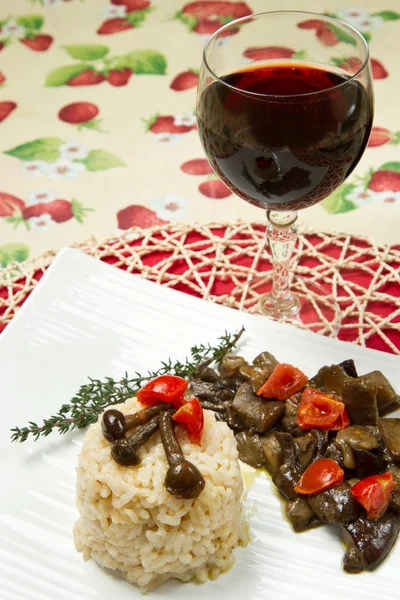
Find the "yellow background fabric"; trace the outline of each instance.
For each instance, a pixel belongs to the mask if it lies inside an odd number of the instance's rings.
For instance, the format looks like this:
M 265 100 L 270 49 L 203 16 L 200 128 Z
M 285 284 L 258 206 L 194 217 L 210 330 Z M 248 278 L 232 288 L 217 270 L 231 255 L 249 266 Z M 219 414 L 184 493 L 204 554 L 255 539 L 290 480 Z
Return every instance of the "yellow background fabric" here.
M 194 125 L 195 87 L 180 92 L 169 87 L 176 76 L 191 69 L 199 69 L 205 36 L 193 31 L 179 14 L 187 3 L 182 0 L 153 0 L 149 10 L 132 10 L 130 14 L 134 27 L 110 34 L 96 33 L 104 22 L 124 14 L 123 2 L 98 0 L 2 0 L 0 6 L 0 40 L 8 41 L 0 51 L 0 120 L 0 209 L 0 269 L 12 258 L 19 260 L 96 235 L 100 237 L 113 235 L 130 224 L 148 225 L 162 221 L 233 221 L 237 218 L 260 221 L 263 212 L 232 195 L 219 199 L 206 197 L 197 188 L 211 176 L 188 174 L 180 168 L 184 162 L 205 157 Z M 381 8 L 375 0 L 355 1 L 349 6 L 342 0 L 291 2 L 268 0 L 249 0 L 247 4 L 253 12 L 285 8 L 333 13 L 353 22 L 357 14 L 372 17 L 369 31 L 371 54 L 388 74 L 375 80 L 376 112 L 374 125 L 389 130 L 383 134 L 384 143 L 368 148 L 357 168 L 332 213 L 322 206 L 315 206 L 301 214 L 301 220 L 314 228 L 371 235 L 378 242 L 399 242 L 400 188 L 396 174 L 400 169 L 400 154 L 396 134 L 400 126 L 398 103 L 399 77 L 400 1 L 386 0 Z M 75 51 L 64 47 L 81 46 L 77 53 L 82 57 L 90 45 L 102 45 L 105 58 L 89 60 L 95 69 L 118 65 L 117 56 L 135 67 L 126 85 L 115 87 L 106 82 L 91 86 L 48 85 L 66 78 L 62 68 L 89 62 L 72 56 Z M 98 106 L 98 128 L 81 128 L 58 119 L 59 109 L 73 102 L 86 102 Z M 179 136 L 167 132 L 156 134 L 145 129 L 155 122 L 155 115 L 171 118 L 163 121 L 189 130 Z M 394 174 L 381 186 L 389 188 L 373 193 L 367 187 L 373 173 L 388 164 Z M 61 153 L 60 174 L 53 165 L 38 165 L 27 159 L 45 151 L 46 160 Z M 79 172 L 67 173 L 73 151 L 83 162 Z M 38 51 L 28 45 L 47 45 L 52 37 L 49 49 Z M 9 101 L 18 105 L 5 118 Z M 123 213 L 118 223 L 117 212 L 130 206 L 135 207 Z M 39 205 L 44 202 L 53 203 L 47 212 Z M 146 0 L 124 0 L 125 4 L 137 2 L 146 5 Z M 316 35 L 310 29 L 304 35 Z

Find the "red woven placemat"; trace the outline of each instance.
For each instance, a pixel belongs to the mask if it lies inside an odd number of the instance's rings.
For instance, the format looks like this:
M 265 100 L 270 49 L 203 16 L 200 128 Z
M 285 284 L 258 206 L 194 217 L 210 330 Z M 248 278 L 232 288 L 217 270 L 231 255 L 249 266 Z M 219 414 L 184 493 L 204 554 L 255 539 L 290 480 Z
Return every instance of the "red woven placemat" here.
M 147 229 L 133 228 L 120 237 L 102 241 L 92 238 L 74 247 L 114 266 L 177 290 L 221 304 L 250 312 L 256 312 L 259 295 L 271 288 L 271 269 L 270 256 L 265 244 L 265 224 L 250 224 L 239 221 L 233 224 L 209 224 L 205 225 L 173 224 Z M 297 278 L 311 279 L 337 300 L 342 312 L 342 322 L 338 335 L 340 339 L 357 343 L 370 348 L 400 354 L 400 246 L 380 246 L 365 238 L 341 234 L 304 233 L 300 235 L 293 258 L 293 270 Z M 0 330 L 6 326 L 34 288 L 55 256 L 55 252 L 47 252 L 33 261 L 11 265 L 3 271 L 0 289 Z M 326 335 L 334 336 L 335 332 L 327 324 L 316 330 Z M 311 323 L 305 327 L 315 329 Z

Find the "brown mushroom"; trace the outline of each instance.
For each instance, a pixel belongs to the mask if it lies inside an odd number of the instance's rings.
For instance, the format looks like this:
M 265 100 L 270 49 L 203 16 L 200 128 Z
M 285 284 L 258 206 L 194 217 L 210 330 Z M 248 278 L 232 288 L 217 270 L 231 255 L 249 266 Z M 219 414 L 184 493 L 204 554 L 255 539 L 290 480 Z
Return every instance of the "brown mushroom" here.
M 294 490 L 300 478 L 303 471 L 297 461 L 297 449 L 293 438 L 289 433 L 281 432 L 277 432 L 276 436 L 281 446 L 283 454 L 283 462 L 282 464 L 272 478 L 273 482 L 283 496 L 289 499 L 294 499 L 298 497 L 298 493 Z
M 299 497 L 293 500 L 287 500 L 285 507 L 285 513 L 293 528 L 296 532 L 300 532 L 315 526 L 318 525 L 322 525 L 322 523 L 315 514 L 307 499 Z
M 368 520 L 366 516 L 362 516 L 353 522 L 342 526 L 341 533 L 342 540 L 347 548 L 343 565 L 345 571 L 352 573 L 357 573 L 363 570 L 373 570 L 384 560 L 391 550 L 398 537 L 400 526 L 400 517 L 388 511 L 379 518 L 372 521 Z
M 335 444 L 343 454 L 343 463 L 345 468 L 350 469 L 355 469 L 355 461 L 353 453 L 353 449 L 360 450 L 365 450 L 370 451 L 379 448 L 380 444 L 376 436 L 365 427 L 357 425 L 354 425 L 338 432 L 335 440 Z
M 357 519 L 360 514 L 360 505 L 351 493 L 350 485 L 346 482 L 322 491 L 309 497 L 308 501 L 313 511 L 322 522 L 329 523 L 349 523 Z
M 379 415 L 383 416 L 395 410 L 400 407 L 400 398 L 396 393 L 394 389 L 385 376 L 379 371 L 373 371 L 362 376 L 359 378 L 368 385 L 376 386 L 376 396 Z
M 387 461 L 378 455 L 366 450 L 357 449 L 353 449 L 353 453 L 355 465 L 355 473 L 357 478 L 363 479 L 372 475 L 380 474 L 386 471 L 387 467 Z
M 184 458 L 184 456 L 175 434 L 170 413 L 164 412 L 160 418 L 160 432 L 163 445 L 169 466 L 165 480 L 165 485 L 168 492 L 177 498 L 184 499 L 190 499 L 197 498 L 201 493 L 205 486 L 205 481 L 202 475 L 196 466 Z
M 232 403 L 232 408 L 246 427 L 254 429 L 257 433 L 264 433 L 272 429 L 280 420 L 285 410 L 285 404 L 281 401 L 265 400 L 255 395 L 251 386 L 247 383 L 243 383 L 236 393 Z
M 191 395 L 196 397 L 200 400 L 205 400 L 217 403 L 223 402 L 233 399 L 234 393 L 222 380 L 215 382 L 202 381 L 201 379 L 191 379 L 190 382 Z
M 248 430 L 236 434 L 237 447 L 239 455 L 239 459 L 243 462 L 255 468 L 261 468 L 265 462 L 265 458 L 263 446 L 259 435 Z
M 275 474 L 283 463 L 283 450 L 278 436 L 278 432 L 274 431 L 266 436 L 261 437 L 261 441 L 263 448 L 265 460 L 265 467 L 268 472 L 271 476 Z
M 350 377 L 357 378 L 358 376 L 357 370 L 353 359 L 348 359 L 343 361 L 337 365 L 342 368 L 346 375 Z
M 384 445 L 388 452 L 393 462 L 400 463 L 400 418 L 380 418 L 378 422 L 379 428 L 383 439 Z
M 343 367 L 339 365 L 323 366 L 314 377 L 310 379 L 308 385 L 329 394 L 335 394 L 341 398 L 343 385 L 346 375 Z
M 124 437 L 127 430 L 127 427 L 125 415 L 117 409 L 110 409 L 105 411 L 102 417 L 101 422 L 101 426 L 103 435 L 108 441 L 113 442 Z
M 248 364 L 246 360 L 243 357 L 231 354 L 227 354 L 220 362 L 218 368 L 219 374 L 224 378 L 231 378 L 235 377 L 238 373 L 240 367 Z
M 139 464 L 140 458 L 137 453 L 137 450 L 146 443 L 159 427 L 159 422 L 160 416 L 157 414 L 147 422 L 135 428 L 129 438 L 125 438 L 119 439 L 112 444 L 111 453 L 115 461 L 120 464 L 126 466 L 133 466 Z
M 366 381 L 360 378 L 357 379 L 348 377 L 343 381 L 342 399 L 346 407 L 351 423 L 358 425 L 376 425 L 378 417 L 377 394 L 377 389 L 375 383 Z
M 272 373 L 272 371 L 278 363 L 277 359 L 270 353 L 266 351 L 264 351 L 255 357 L 253 361 L 253 365 L 258 366 L 269 366 Z
M 298 408 L 300 401 L 301 394 L 297 393 L 284 402 L 285 410 L 284 415 L 282 419 L 282 426 L 284 430 L 291 434 L 295 437 L 300 437 L 304 433 L 297 425 L 296 421 Z

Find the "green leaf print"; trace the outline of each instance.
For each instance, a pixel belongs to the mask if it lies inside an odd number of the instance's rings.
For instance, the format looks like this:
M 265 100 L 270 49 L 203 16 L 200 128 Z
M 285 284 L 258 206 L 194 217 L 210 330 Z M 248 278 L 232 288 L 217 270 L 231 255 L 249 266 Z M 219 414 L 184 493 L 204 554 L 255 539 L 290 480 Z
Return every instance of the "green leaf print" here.
M 379 169 L 379 171 L 385 170 L 397 172 L 400 172 L 400 162 L 385 162 Z
M 349 184 L 345 184 L 340 187 L 328 197 L 321 202 L 321 206 L 323 206 L 328 213 L 332 214 L 336 214 L 348 212 L 357 208 L 357 205 L 353 201 L 348 199 L 346 196 L 354 190 L 356 186 L 350 183 Z
M 16 21 L 17 24 L 28 29 L 32 29 L 38 32 L 42 27 L 44 23 L 44 18 L 40 15 L 26 15 L 17 18 Z
M 150 11 L 146 10 L 141 10 L 143 11 L 137 10 L 139 11 L 134 11 L 125 15 L 125 20 L 129 22 L 132 26 L 137 27 L 141 25 L 144 22 L 148 12 Z
M 398 13 L 394 11 L 379 11 L 371 14 L 373 15 L 371 16 L 376 16 L 380 17 L 384 20 L 387 21 L 396 20 L 400 19 L 400 13 Z
M 63 47 L 66 51 L 71 57 L 79 60 L 86 61 L 98 60 L 104 58 L 108 54 L 109 50 L 107 46 L 100 44 L 89 44 L 87 45 L 67 45 Z
M 0 267 L 4 268 L 13 261 L 20 262 L 25 261 L 29 256 L 29 249 L 27 245 L 19 243 L 11 243 L 0 246 Z
M 339 41 L 355 46 L 357 45 L 356 39 L 354 38 L 343 30 L 331 24 L 330 23 L 330 28 Z
M 59 148 L 63 141 L 62 139 L 49 137 L 50 138 L 38 138 L 4 152 L 4 154 L 12 156 L 25 161 L 40 160 L 51 162 L 57 159 L 60 155 Z
M 165 56 L 159 52 L 154 50 L 138 50 L 125 55 L 128 59 L 130 67 L 136 75 L 141 74 L 149 74 L 162 75 L 166 74 L 167 64 Z
M 63 67 L 58 68 L 50 72 L 47 77 L 45 81 L 45 87 L 56 87 L 65 85 L 73 78 L 83 72 L 87 70 L 93 70 L 93 68 L 90 64 L 78 63 L 80 64 L 71 65 Z
M 181 11 L 178 11 L 174 16 L 173 18 L 176 19 L 180 20 L 184 25 L 186 25 L 189 30 L 189 31 L 193 31 L 196 26 L 198 22 L 197 18 L 191 15 L 186 14 Z
M 80 161 L 76 161 L 83 163 L 88 171 L 96 171 L 110 169 L 116 167 L 122 166 L 126 166 L 126 163 L 121 159 L 115 155 L 106 151 L 100 150 L 91 150 L 86 158 Z

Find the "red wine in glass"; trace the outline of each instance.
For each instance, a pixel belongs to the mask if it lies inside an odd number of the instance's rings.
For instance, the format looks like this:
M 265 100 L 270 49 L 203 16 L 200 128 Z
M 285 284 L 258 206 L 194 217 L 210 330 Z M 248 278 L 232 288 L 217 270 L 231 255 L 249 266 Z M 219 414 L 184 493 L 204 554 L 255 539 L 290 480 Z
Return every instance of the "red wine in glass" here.
M 367 144 L 373 120 L 373 103 L 364 86 L 355 79 L 334 67 L 303 63 L 278 61 L 274 63 L 249 66 L 220 77 L 204 88 L 198 101 L 198 120 L 200 137 L 211 164 L 216 172 L 235 193 L 249 202 L 270 211 L 297 210 L 316 204 L 334 191 L 352 171 L 358 162 Z

